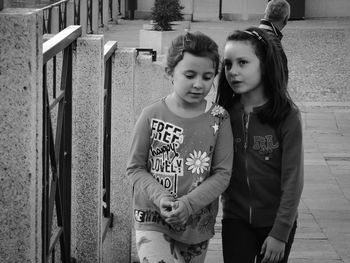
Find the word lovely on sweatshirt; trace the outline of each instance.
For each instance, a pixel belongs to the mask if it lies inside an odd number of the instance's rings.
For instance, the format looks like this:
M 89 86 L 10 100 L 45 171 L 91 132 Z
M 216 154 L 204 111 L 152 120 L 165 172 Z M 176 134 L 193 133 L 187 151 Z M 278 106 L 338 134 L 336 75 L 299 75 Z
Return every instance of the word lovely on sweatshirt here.
M 184 163 L 184 159 L 181 158 L 177 150 L 179 146 L 183 143 L 183 129 L 170 123 L 157 119 L 152 119 L 151 126 L 152 133 L 151 136 L 152 143 L 150 149 L 150 157 L 149 159 L 151 167 L 151 173 L 157 180 L 161 184 L 175 196 L 177 196 L 178 184 L 178 177 L 183 175 Z

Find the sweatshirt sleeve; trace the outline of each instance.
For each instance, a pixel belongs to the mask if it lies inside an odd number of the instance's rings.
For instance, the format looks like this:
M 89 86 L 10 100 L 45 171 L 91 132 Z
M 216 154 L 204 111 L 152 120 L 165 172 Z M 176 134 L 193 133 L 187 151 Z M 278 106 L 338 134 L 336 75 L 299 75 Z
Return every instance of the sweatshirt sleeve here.
M 299 111 L 290 114 L 283 126 L 281 128 L 282 159 L 281 172 L 281 188 L 282 192 L 281 199 L 274 224 L 270 233 L 270 236 L 274 237 L 282 241 L 287 242 L 291 230 L 297 215 L 297 211 L 303 188 L 304 172 L 304 161 L 302 139 L 302 126 L 301 115 Z
M 230 118 L 226 117 L 223 121 L 219 130 L 212 158 L 211 169 L 210 176 L 203 181 L 199 186 L 186 195 L 179 198 L 181 200 L 186 204 L 188 211 L 192 214 L 214 201 L 216 199 L 225 191 L 229 184 L 231 176 L 233 161 L 233 137 L 231 127 Z
M 147 166 L 151 132 L 148 114 L 143 110 L 141 114 L 137 121 L 133 132 L 131 144 L 128 158 L 126 172 L 127 170 L 127 175 L 132 185 L 134 192 L 143 191 L 156 206 L 159 207 L 160 199 L 163 197 L 172 197 L 169 191 L 164 188 L 161 184 L 160 185 L 148 170 Z

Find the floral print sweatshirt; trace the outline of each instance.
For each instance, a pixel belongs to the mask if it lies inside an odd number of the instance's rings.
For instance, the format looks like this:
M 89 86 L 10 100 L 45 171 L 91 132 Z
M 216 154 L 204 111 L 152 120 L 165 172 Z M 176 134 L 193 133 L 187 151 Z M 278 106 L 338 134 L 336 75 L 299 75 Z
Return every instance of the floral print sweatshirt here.
M 218 200 L 220 195 L 227 187 L 229 183 L 232 169 L 233 157 L 233 139 L 229 115 L 220 105 L 213 104 L 209 110 L 195 118 L 183 118 L 176 115 L 168 109 L 164 98 L 144 109 L 136 123 L 131 144 L 127 168 L 127 174 L 133 186 L 133 215 L 136 229 L 158 231 L 166 234 L 175 240 L 189 244 L 195 244 L 210 239 L 214 234 L 214 225 L 218 210 Z M 160 214 L 159 205 L 161 197 L 172 196 L 183 201 L 191 215 L 185 225 L 170 225 L 166 223 Z

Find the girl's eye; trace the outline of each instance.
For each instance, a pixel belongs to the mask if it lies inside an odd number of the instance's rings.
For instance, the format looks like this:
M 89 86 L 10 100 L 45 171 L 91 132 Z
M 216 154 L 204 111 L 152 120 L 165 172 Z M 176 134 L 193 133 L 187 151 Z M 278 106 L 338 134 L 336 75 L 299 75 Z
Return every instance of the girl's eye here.
M 212 80 L 212 79 L 214 75 L 210 74 L 211 75 L 206 75 L 202 78 L 207 81 Z
M 194 74 L 190 74 L 188 73 L 184 75 L 187 76 L 185 77 L 190 79 L 194 77 Z
M 226 58 L 223 63 L 224 67 L 229 70 L 230 70 L 232 66 L 232 62 L 230 60 L 226 60 Z
M 239 65 L 243 66 L 244 65 L 248 63 L 249 62 L 245 60 L 241 60 L 237 63 L 239 63 Z

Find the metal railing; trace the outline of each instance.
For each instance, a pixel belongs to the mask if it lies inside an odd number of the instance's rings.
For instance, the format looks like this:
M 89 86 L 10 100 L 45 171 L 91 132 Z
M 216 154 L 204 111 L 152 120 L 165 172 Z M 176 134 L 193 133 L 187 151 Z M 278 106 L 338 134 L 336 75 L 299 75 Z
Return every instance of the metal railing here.
M 47 6 L 46 5 L 43 9 L 42 7 L 43 13 L 43 34 L 48 34 L 53 33 L 52 31 L 52 27 L 53 23 L 57 23 L 58 22 L 58 31 L 60 31 L 67 27 L 67 4 L 68 0 L 63 0 Z M 58 21 L 53 21 L 53 9 L 58 6 Z
M 92 34 L 94 33 L 93 28 L 93 0 L 87 0 L 87 32 L 88 34 Z M 81 22 L 83 22 L 82 20 Z
M 118 10 L 113 10 L 114 5 L 115 7 L 114 1 L 120 2 L 117 0 L 109 0 L 106 2 L 103 0 L 86 0 L 88 1 L 74 0 L 73 3 L 73 10 L 68 11 L 68 4 L 69 0 L 62 0 L 55 3 L 46 6 L 42 8 L 43 12 L 43 34 L 50 34 L 59 32 L 68 26 L 69 24 L 82 25 L 83 34 L 85 33 L 90 34 L 97 33 L 98 28 L 102 28 L 106 26 L 107 21 L 113 21 L 113 12 L 118 12 Z M 120 8 L 120 4 L 118 4 L 119 10 Z M 107 5 L 105 10 L 104 5 Z
M 54 36 L 43 44 L 43 190 L 42 219 L 42 262 L 55 261 L 55 254 L 56 246 L 59 242 L 59 249 L 62 262 L 71 262 L 75 260 L 71 256 L 71 159 L 72 137 L 72 53 L 76 39 L 82 34 L 81 26 L 70 26 Z M 63 52 L 60 87 L 59 91 L 55 90 L 57 85 L 53 84 L 53 90 L 49 93 L 47 77 L 48 75 L 47 68 L 47 62 L 53 58 L 56 65 L 55 56 Z M 51 112 L 57 107 L 57 123 L 55 124 L 56 130 L 54 134 Z M 53 69 L 53 83 L 56 83 L 56 67 L 54 64 Z M 55 217 L 57 220 L 57 225 L 53 225 Z M 56 208 L 56 214 L 54 217 L 54 208 Z
M 113 227 L 113 215 L 110 211 L 110 185 L 111 155 L 111 107 L 112 85 L 112 61 L 115 51 L 117 48 L 117 41 L 108 41 L 104 46 L 104 60 L 105 66 L 104 89 L 104 121 L 103 125 L 104 129 L 103 148 L 103 195 L 102 193 L 103 201 L 102 199 L 103 207 L 103 218 L 102 237 L 102 241 L 104 240 L 106 235 L 109 228 Z

